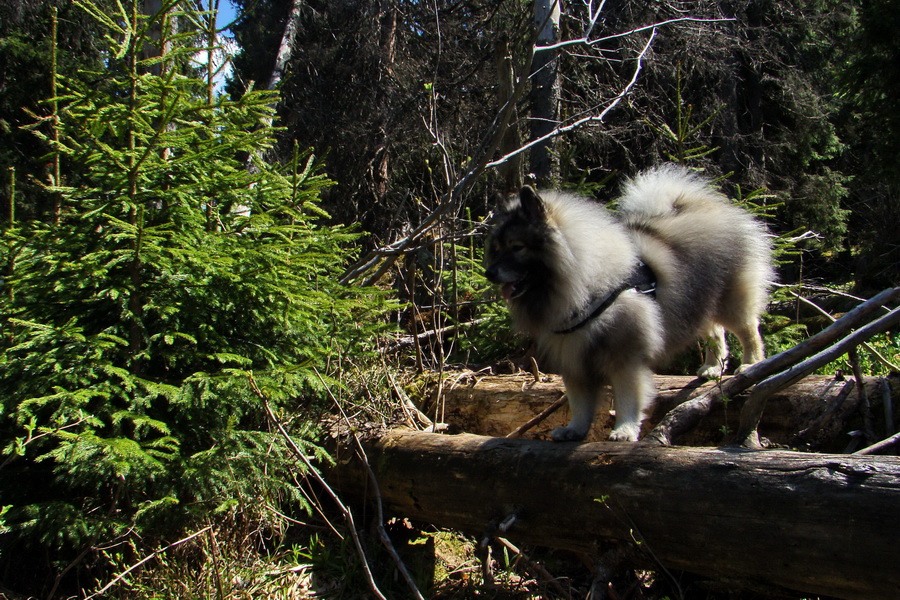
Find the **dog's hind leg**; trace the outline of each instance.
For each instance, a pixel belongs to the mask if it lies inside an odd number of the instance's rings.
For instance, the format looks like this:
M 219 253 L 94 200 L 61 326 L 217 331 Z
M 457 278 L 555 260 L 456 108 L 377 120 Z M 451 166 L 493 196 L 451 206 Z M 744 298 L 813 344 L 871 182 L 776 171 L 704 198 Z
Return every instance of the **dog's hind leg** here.
M 643 365 L 622 367 L 611 374 L 616 420 L 615 426 L 609 437 L 610 441 L 637 441 L 645 409 L 649 407 L 655 395 L 651 370 Z
M 743 353 L 741 364 L 735 372 L 739 372 L 765 358 L 764 345 L 759 330 L 759 320 L 754 317 L 731 329 L 737 337 L 742 347 Z
M 585 438 L 593 421 L 598 397 L 601 392 L 601 386 L 595 382 L 587 382 L 564 377 L 564 381 L 571 417 L 569 424 L 563 427 L 558 427 L 551 432 L 551 436 L 554 441 L 580 441 Z
M 728 349 L 725 336 L 725 331 L 724 327 L 718 324 L 712 324 L 708 330 L 705 342 L 705 351 L 704 362 L 697 372 L 698 377 L 706 379 L 718 379 L 723 373 L 728 354 Z

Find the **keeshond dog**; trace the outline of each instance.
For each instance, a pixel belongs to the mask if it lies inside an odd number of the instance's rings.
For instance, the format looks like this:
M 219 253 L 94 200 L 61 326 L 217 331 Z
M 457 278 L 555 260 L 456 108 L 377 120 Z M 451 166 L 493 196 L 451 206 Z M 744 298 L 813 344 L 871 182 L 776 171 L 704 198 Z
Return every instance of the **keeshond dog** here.
M 557 191 L 538 192 L 527 186 L 498 210 L 486 253 L 486 277 L 498 286 L 509 307 L 514 325 L 535 341 L 542 361 L 563 376 L 571 414 L 570 423 L 551 432 L 555 441 L 577 441 L 585 438 L 593 421 L 596 403 L 607 383 L 612 389 L 617 419 L 610 440 L 637 441 L 644 412 L 655 397 L 652 373 L 676 352 L 702 336 L 708 339 L 699 377 L 714 378 L 722 374 L 728 354 L 724 330 L 734 332 L 743 349 L 742 368 L 764 358 L 763 343 L 759 333 L 759 317 L 766 304 L 769 285 L 774 279 L 769 237 L 763 224 L 715 190 L 708 181 L 679 166 L 665 165 L 640 174 L 625 185 L 616 214 L 590 200 Z

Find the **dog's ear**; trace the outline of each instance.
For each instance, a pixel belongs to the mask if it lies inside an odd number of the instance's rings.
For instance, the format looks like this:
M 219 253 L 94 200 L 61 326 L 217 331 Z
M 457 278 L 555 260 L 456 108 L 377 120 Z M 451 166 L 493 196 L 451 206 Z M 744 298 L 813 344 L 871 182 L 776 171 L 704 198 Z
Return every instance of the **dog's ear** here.
M 546 220 L 546 209 L 543 201 L 536 191 L 530 186 L 523 186 L 519 193 L 519 197 L 522 208 L 529 219 L 533 221 L 542 222 Z

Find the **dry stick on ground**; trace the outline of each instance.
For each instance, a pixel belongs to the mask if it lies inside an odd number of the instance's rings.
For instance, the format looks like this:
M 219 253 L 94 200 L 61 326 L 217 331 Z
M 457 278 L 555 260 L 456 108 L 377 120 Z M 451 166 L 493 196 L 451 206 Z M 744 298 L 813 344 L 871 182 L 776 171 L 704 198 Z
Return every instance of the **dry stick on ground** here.
M 900 307 L 886 315 L 852 333 L 832 346 L 792 366 L 788 369 L 757 384 L 742 409 L 740 427 L 736 438 L 743 445 L 750 448 L 761 448 L 758 437 L 757 428 L 768 398 L 774 393 L 810 374 L 820 367 L 834 360 L 857 347 L 860 343 L 888 330 L 900 322 Z M 861 375 L 857 373 L 858 385 L 862 385 Z M 868 429 L 871 429 L 871 417 L 869 417 Z
M 357 552 L 361 561 L 363 570 L 370 588 L 375 596 L 381 600 L 387 600 L 376 584 L 361 542 L 358 535 L 354 519 L 351 511 L 343 502 L 334 490 L 330 487 L 316 468 L 296 444 L 274 413 L 269 403 L 268 398 L 259 388 L 251 372 L 247 374 L 252 390 L 263 402 L 268 418 L 277 429 L 284 439 L 293 453 L 302 461 L 307 468 L 308 472 L 325 490 L 342 514 L 348 526 Z
M 563 394 L 560 398 L 535 417 L 505 436 L 507 438 L 518 438 L 524 433 L 543 421 L 567 402 L 567 395 Z
M 397 383 L 382 356 L 382 360 L 388 380 L 397 398 L 410 426 L 415 429 L 436 431 L 434 422 L 418 409 L 406 393 Z
M 657 426 L 642 441 L 649 445 L 672 445 L 677 438 L 694 427 L 724 398 L 731 398 L 745 391 L 755 384 L 824 349 L 860 325 L 869 321 L 872 314 L 881 309 L 883 305 L 897 301 L 900 297 L 900 287 L 888 289 L 856 307 L 822 331 L 794 347 L 749 367 L 702 396 L 684 403 L 669 412 Z
M 502 545 L 522 559 L 525 564 L 525 569 L 530 570 L 538 577 L 543 578 L 546 584 L 553 588 L 556 593 L 561 597 L 566 596 L 566 592 L 555 577 L 542 565 L 529 557 L 526 553 L 522 552 L 519 548 L 503 537 L 494 538 Z

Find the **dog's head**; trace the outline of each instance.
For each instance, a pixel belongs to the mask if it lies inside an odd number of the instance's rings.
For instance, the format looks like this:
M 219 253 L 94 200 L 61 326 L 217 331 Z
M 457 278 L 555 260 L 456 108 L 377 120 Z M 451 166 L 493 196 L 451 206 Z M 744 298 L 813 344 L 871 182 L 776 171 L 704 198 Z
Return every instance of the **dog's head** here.
M 485 259 L 486 277 L 493 283 L 498 285 L 505 300 L 511 302 L 534 293 L 546 284 L 551 274 L 551 238 L 547 218 L 547 206 L 534 189 L 528 186 L 522 188 L 517 197 L 510 200 L 499 209 L 488 242 Z

